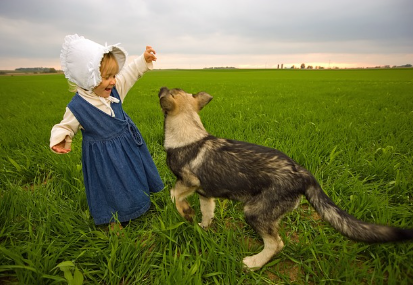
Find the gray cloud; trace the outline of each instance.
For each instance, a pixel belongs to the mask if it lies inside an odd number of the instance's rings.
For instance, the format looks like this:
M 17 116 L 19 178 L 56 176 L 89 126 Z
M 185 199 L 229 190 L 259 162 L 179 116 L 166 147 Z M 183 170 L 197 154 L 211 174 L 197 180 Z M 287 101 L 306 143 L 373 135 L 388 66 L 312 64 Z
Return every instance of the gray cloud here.
M 367 0 L 363 1 L 347 0 L 334 1 L 324 0 L 309 1 L 305 0 L 284 1 L 280 0 L 197 0 L 138 0 L 121 1 L 75 0 L 68 1 L 38 0 L 29 2 L 25 0 L 1 0 L 0 5 L 0 35 L 2 42 L 0 49 L 0 63 L 6 59 L 21 58 L 57 58 L 64 35 L 77 33 L 100 43 L 121 43 L 132 54 L 140 54 L 147 43 L 153 45 L 159 53 L 180 55 L 276 55 L 317 53 L 366 54 L 405 54 L 413 56 L 413 2 L 408 0 Z

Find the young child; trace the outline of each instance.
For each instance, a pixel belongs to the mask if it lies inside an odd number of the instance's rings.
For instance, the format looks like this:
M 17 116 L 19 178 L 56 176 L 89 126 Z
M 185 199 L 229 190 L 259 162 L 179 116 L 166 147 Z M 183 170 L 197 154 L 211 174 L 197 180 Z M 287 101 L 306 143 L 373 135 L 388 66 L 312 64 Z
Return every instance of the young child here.
M 124 67 L 126 60 L 126 51 L 117 44 L 103 46 L 78 35 L 69 35 L 65 37 L 60 57 L 62 68 L 66 77 L 76 93 L 67 107 L 62 121 L 51 129 L 50 148 L 56 153 L 62 154 L 70 152 L 72 139 L 80 128 L 82 135 L 82 167 L 87 198 L 90 211 L 96 225 L 109 223 L 114 226 L 115 218 L 120 222 L 126 222 L 138 217 L 146 212 L 150 206 L 149 192 L 157 192 L 162 190 L 164 186 L 144 141 L 138 129 L 122 108 L 122 103 L 127 93 L 138 79 L 147 71 L 153 68 L 152 61 L 156 61 L 155 51 L 148 45 L 143 55 L 131 62 L 128 66 Z

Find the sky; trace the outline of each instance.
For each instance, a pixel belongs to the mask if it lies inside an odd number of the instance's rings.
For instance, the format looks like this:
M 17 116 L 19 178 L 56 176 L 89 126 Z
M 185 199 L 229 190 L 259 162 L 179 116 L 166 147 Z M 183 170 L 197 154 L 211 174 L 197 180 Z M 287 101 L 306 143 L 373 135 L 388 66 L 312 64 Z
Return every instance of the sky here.
M 241 68 L 277 68 L 281 63 L 285 67 L 302 64 L 326 67 L 372 67 L 376 66 L 413 64 L 413 0 L 408 0 L 129 0 L 0 0 L 0 70 L 11 70 L 22 67 L 50 67 L 61 69 L 59 57 L 64 37 L 71 34 L 78 34 L 101 44 L 120 44 L 128 51 L 130 60 L 142 54 L 147 44 L 156 49 L 158 60 L 154 65 L 155 69 L 181 68 L 186 69 L 226 66 Z

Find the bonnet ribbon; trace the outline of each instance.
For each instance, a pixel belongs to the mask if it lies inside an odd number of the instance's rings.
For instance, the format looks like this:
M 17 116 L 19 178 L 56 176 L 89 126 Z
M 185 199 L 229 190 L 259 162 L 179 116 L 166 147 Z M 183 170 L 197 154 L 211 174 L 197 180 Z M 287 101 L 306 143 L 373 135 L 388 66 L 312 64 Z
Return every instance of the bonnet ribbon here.
M 91 75 L 90 77 L 93 83 L 93 87 L 95 87 L 97 84 L 97 80 L 95 72 L 95 68 L 93 67 L 93 63 L 91 62 L 89 62 L 87 66 L 88 70 L 88 71 Z M 89 87 L 90 86 L 86 87 L 89 88 Z
M 120 100 L 114 97 L 110 96 L 106 98 L 98 96 L 99 100 L 107 107 L 109 108 L 111 113 L 110 115 L 113 117 L 115 116 L 115 114 L 113 110 L 110 105 L 110 103 L 119 103 L 120 101 Z
M 109 46 L 108 47 L 107 42 L 105 42 L 104 51 L 104 53 L 107 53 L 113 50 L 113 47 L 117 47 L 118 49 L 118 47 L 121 43 L 114 44 Z M 110 50 L 109 48 L 110 46 Z

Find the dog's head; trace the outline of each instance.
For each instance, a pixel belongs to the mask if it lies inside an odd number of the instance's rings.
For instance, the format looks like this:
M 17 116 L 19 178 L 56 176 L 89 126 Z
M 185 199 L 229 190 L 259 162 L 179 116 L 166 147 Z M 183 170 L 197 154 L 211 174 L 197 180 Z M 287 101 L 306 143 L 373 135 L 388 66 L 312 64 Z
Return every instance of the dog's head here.
M 211 101 L 213 97 L 207 93 L 201 92 L 194 94 L 190 94 L 180 89 L 169 89 L 165 87 L 162 87 L 159 92 L 160 104 L 162 109 L 165 114 L 170 115 L 176 115 L 184 111 L 192 110 L 198 113 L 203 107 Z

